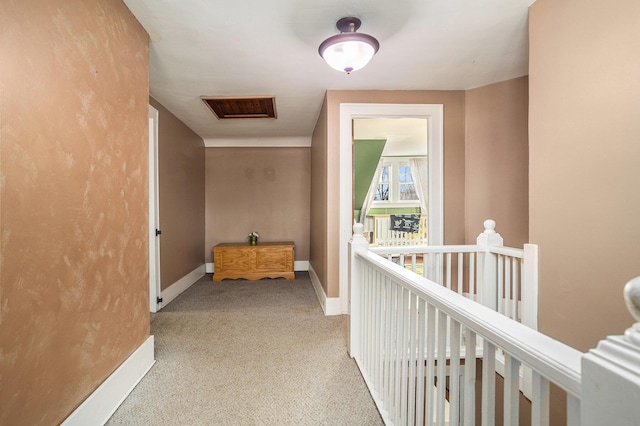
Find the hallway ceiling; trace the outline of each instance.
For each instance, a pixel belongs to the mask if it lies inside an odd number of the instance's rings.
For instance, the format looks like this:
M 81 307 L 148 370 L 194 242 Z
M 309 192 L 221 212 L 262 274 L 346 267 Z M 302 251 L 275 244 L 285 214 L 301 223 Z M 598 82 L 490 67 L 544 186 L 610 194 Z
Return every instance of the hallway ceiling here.
M 534 0 L 287 0 L 238 0 L 233 2 L 217 0 L 123 0 L 150 35 L 150 94 L 205 140 L 205 146 L 308 146 L 326 90 L 464 90 L 525 75 L 528 71 L 528 7 Z M 325 39 L 338 33 L 334 23 L 343 16 L 356 16 L 362 20 L 361 32 L 377 37 L 381 49 L 366 67 L 349 75 L 331 69 L 318 54 L 318 46 Z M 277 119 L 217 120 L 202 100 L 200 96 L 248 96 L 275 95 Z

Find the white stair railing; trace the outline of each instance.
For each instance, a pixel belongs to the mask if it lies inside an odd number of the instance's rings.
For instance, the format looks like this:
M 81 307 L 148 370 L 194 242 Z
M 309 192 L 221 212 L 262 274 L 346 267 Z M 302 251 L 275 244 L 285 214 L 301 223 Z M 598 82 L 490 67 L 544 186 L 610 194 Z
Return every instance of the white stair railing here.
M 423 245 L 412 246 L 408 245 L 397 246 L 369 247 L 370 251 L 386 258 L 445 287 L 474 300 L 532 328 L 537 329 L 538 297 L 538 246 L 533 244 L 525 244 L 522 249 L 503 246 L 503 239 L 495 230 L 496 223 L 492 220 L 484 221 L 485 231 L 478 236 L 476 245 L 441 245 L 437 246 Z
M 526 365 L 534 371 L 534 388 L 532 394 L 533 419 L 548 418 L 549 401 L 547 389 L 551 381 L 568 393 L 570 406 L 579 405 L 580 389 L 580 361 L 581 353 L 536 331 L 412 272 L 369 251 L 368 244 L 362 235 L 362 225 L 357 224 L 351 244 L 350 323 L 350 353 L 357 363 L 386 424 L 414 425 L 451 424 L 475 425 L 476 403 L 480 406 L 482 425 L 492 425 L 495 419 L 495 380 L 497 372 L 504 376 L 504 424 L 518 424 L 520 387 L 520 364 Z M 483 391 L 476 393 L 476 359 L 482 360 L 481 377 Z M 497 370 L 497 353 L 503 354 L 505 368 L 502 373 Z
M 640 412 L 640 322 L 627 330 L 624 336 L 609 337 L 586 355 L 484 306 L 414 273 L 368 250 L 368 244 L 362 235 L 362 225 L 356 223 L 350 247 L 350 290 L 349 353 L 356 361 L 385 423 L 389 425 L 475 425 L 477 420 L 483 425 L 494 425 L 496 418 L 496 400 L 502 399 L 504 410 L 500 415 L 505 425 L 519 425 L 519 371 L 522 364 L 533 371 L 531 399 L 531 424 L 537 426 L 550 424 L 550 383 L 555 384 L 567 393 L 567 426 L 599 426 L 604 424 L 637 425 Z M 632 315 L 640 321 L 640 276 L 625 286 L 625 296 Z M 496 374 L 504 376 L 504 394 L 496 395 Z M 497 371 L 498 352 L 503 354 L 504 371 Z M 481 392 L 476 392 L 476 380 L 482 381 Z M 481 362 L 481 370 L 476 372 L 476 359 Z M 476 404 L 480 409 L 480 420 L 476 418 Z

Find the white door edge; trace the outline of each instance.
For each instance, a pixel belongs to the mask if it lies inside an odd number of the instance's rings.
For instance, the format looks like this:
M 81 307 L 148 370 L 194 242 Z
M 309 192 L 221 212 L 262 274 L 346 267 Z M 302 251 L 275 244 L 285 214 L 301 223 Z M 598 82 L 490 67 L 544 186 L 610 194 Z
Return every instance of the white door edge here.
M 161 294 L 160 283 L 160 240 L 156 233 L 156 229 L 160 229 L 159 224 L 158 189 L 158 122 L 159 112 L 149 104 L 149 187 L 149 252 L 149 294 L 150 312 L 158 312 L 158 298 Z

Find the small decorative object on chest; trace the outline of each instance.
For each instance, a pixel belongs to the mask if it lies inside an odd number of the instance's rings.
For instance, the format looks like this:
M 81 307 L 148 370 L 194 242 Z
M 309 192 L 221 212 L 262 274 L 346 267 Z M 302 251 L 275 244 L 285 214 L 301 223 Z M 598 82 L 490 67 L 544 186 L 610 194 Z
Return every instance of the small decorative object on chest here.
M 248 235 L 248 238 L 250 245 L 257 245 L 258 241 L 259 235 L 256 231 L 252 232 Z

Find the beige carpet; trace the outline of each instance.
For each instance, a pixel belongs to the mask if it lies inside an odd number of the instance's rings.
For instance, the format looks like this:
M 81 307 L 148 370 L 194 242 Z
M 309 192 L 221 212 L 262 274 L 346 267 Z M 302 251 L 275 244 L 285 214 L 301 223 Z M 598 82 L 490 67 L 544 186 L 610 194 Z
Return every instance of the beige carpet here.
M 107 424 L 114 425 L 381 425 L 382 421 L 354 361 L 348 357 L 346 349 L 347 316 L 326 317 L 321 310 L 307 273 L 297 273 L 295 280 L 225 281 L 213 283 L 209 274 L 188 289 L 160 312 L 151 316 L 151 332 L 155 337 L 156 364 L 125 401 Z

